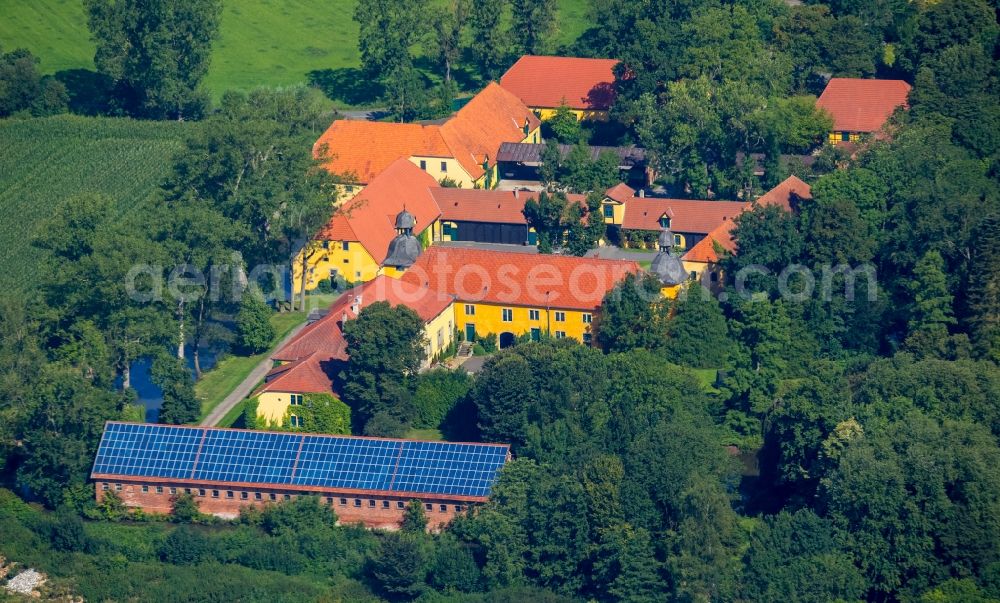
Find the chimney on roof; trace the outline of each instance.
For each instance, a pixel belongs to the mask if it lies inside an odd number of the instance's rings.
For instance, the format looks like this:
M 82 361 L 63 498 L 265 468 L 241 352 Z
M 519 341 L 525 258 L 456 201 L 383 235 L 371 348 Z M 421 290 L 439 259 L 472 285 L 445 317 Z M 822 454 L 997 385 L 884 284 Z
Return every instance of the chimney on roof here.
M 362 295 L 357 295 L 354 299 L 351 308 L 351 312 L 357 315 L 360 310 L 360 306 L 362 302 Z
M 346 311 L 343 311 L 342 313 L 341 322 L 341 326 L 342 326 L 346 323 L 347 319 L 348 316 Z
M 640 189 L 639 192 L 639 196 L 640 198 L 644 198 L 645 197 L 645 193 L 644 189 Z
M 519 191 L 516 189 L 514 189 L 513 194 L 514 198 L 517 199 L 519 198 Z

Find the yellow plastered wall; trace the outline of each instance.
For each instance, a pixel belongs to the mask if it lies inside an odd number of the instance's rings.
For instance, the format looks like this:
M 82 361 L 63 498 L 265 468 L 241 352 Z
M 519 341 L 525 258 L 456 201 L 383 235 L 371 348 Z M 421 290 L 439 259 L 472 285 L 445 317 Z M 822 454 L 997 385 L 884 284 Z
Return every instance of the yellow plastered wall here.
M 307 263 L 309 267 L 307 290 L 313 290 L 320 281 L 329 278 L 332 270 L 336 270 L 346 280 L 352 282 L 364 282 L 372 279 L 379 274 L 379 266 L 358 241 L 347 241 L 347 250 L 343 249 L 345 241 L 323 241 L 325 247 L 313 251 Z M 301 256 L 295 261 L 294 277 L 297 291 L 300 282 L 301 272 Z
M 690 274 L 695 273 L 695 279 L 705 286 L 714 291 L 720 290 L 723 285 L 723 279 L 721 267 L 715 263 L 711 263 L 687 261 L 682 261 L 685 270 Z M 712 276 L 714 274 L 714 281 Z
M 414 156 L 409 159 L 415 165 L 421 168 L 439 182 L 447 176 L 460 184 L 461 188 L 473 188 L 475 181 L 456 159 L 447 157 Z
M 257 414 L 258 420 L 264 421 L 271 426 L 280 426 L 289 407 L 291 398 L 291 394 L 286 392 L 266 392 L 258 395 L 258 401 Z
M 440 314 L 429 322 L 425 324 L 425 333 L 427 357 L 425 361 L 425 365 L 430 363 L 434 357 L 447 348 L 453 343 L 455 335 L 455 315 L 454 304 L 449 304 Z
M 357 195 L 365 188 L 365 184 L 335 184 L 334 187 L 337 194 L 333 206 L 338 207 L 344 203 Z
M 605 224 L 611 224 L 620 225 L 623 223 L 625 208 L 625 204 L 606 198 L 602 203 L 602 214 L 604 217 Z M 604 208 L 608 206 L 613 207 L 613 215 L 611 218 L 604 215 Z
M 434 223 L 432 232 L 433 232 L 434 241 L 452 241 L 454 234 L 457 230 L 457 223 L 449 221 L 438 220 Z M 446 234 L 444 229 L 447 224 L 450 228 L 450 232 Z
M 608 111 L 585 110 L 571 109 L 571 111 L 576 117 L 578 121 L 582 120 L 597 121 L 608 121 Z M 548 120 L 555 116 L 558 108 L 536 107 L 530 107 L 542 121 Z
M 661 295 L 667 299 L 672 299 L 676 298 L 678 294 L 682 287 L 682 285 L 674 285 L 670 286 L 666 286 L 661 288 Z
M 828 136 L 828 141 L 832 144 L 838 144 L 844 142 L 843 135 L 848 134 L 849 142 L 859 142 L 861 138 L 861 134 L 857 132 L 850 132 L 832 131 Z
M 584 341 L 584 335 L 592 332 L 594 312 L 553 308 L 489 304 L 473 302 L 467 303 L 459 300 L 454 303 L 456 323 L 461 333 L 466 333 L 468 325 L 473 324 L 478 338 L 491 333 L 498 335 L 505 332 L 518 336 L 528 333 L 535 327 L 542 334 L 550 334 L 554 337 L 560 336 L 571 337 L 579 341 Z M 503 309 L 510 309 L 512 314 L 510 322 L 503 320 Z M 531 317 L 531 311 L 538 313 L 536 320 Z M 468 313 L 468 305 L 474 308 L 472 313 Z M 585 322 L 589 315 L 591 322 Z

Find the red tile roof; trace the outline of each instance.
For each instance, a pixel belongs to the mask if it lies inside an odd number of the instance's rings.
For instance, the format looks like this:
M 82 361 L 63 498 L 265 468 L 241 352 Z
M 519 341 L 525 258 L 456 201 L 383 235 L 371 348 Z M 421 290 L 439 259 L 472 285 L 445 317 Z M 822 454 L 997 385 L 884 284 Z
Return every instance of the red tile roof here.
M 909 84 L 901 80 L 856 79 L 852 78 L 832 78 L 817 101 L 817 106 L 825 110 L 834 118 L 834 131 L 861 132 L 871 132 L 878 131 L 897 107 L 907 106 L 907 97 L 911 88 Z
M 440 134 L 451 150 L 452 155 L 475 180 L 484 174 L 482 163 L 487 159 L 490 166 L 495 165 L 500 145 L 505 142 L 521 142 L 525 137 L 524 127 L 527 123 L 529 131 L 538 127 L 541 121 L 516 96 L 491 81 L 487 86 L 462 107 L 454 116 L 440 126 Z
M 294 361 L 313 354 L 325 359 L 348 360 L 347 345 L 341 329 L 343 321 L 354 319 L 361 310 L 375 302 L 386 301 L 394 307 L 403 305 L 415 311 L 425 323 L 431 321 L 447 309 L 454 300 L 451 296 L 419 285 L 380 275 L 374 279 L 350 289 L 335 300 L 324 317 L 306 327 L 294 338 L 270 357 L 279 361 Z
M 343 360 L 347 359 L 347 343 L 338 324 L 342 316 L 329 313 L 321 319 L 307 326 L 289 342 L 271 356 L 272 360 L 288 362 L 297 360 L 314 353 L 321 358 L 332 358 Z
M 620 203 L 624 203 L 634 197 L 636 191 L 624 183 L 620 183 L 606 191 L 605 195 L 609 198 Z
M 302 394 L 309 393 L 332 393 L 334 380 L 332 376 L 334 361 L 328 358 L 324 359 L 320 354 L 314 353 L 292 362 L 275 367 L 265 376 L 265 383 L 254 392 L 254 396 L 267 392 L 282 392 Z
M 723 221 L 742 212 L 746 204 L 742 202 L 725 201 L 686 200 L 634 197 L 626 201 L 622 228 L 636 230 L 660 230 L 659 219 L 666 213 L 671 219 L 671 231 L 683 233 L 708 233 Z
M 431 193 L 440 208 L 441 220 L 479 222 L 515 224 L 527 224 L 523 212 L 525 202 L 529 199 L 537 199 L 539 193 L 527 191 L 508 191 L 450 188 L 441 187 L 431 189 Z M 567 194 L 568 201 L 586 204 L 586 195 L 574 194 Z
M 394 307 L 402 305 L 414 310 L 425 323 L 433 320 L 448 308 L 455 299 L 451 296 L 416 284 L 381 275 L 374 279 L 348 290 L 330 306 L 328 315 L 334 315 L 335 319 L 342 320 L 345 314 L 348 319 L 354 319 L 359 311 L 376 302 L 388 302 Z
M 605 295 L 629 273 L 637 273 L 642 270 L 635 261 L 614 260 L 492 251 L 468 248 L 434 246 L 425 251 L 417 261 L 401 278 L 405 281 L 422 285 L 456 296 L 458 301 L 590 311 L 597 309 Z
M 528 106 L 552 108 L 560 106 L 564 102 L 571 108 L 579 110 L 607 110 L 613 102 L 615 77 L 613 69 L 619 61 L 612 59 L 600 59 L 527 55 L 521 57 L 502 77 L 499 84 L 516 95 Z
M 336 120 L 314 144 L 314 154 L 329 157 L 325 164 L 331 172 L 343 175 L 354 174 L 354 182 L 369 183 L 397 159 L 417 156 L 451 158 L 456 159 L 474 180 L 485 174 L 482 164 L 488 160 L 489 165 L 495 165 L 499 146 L 505 142 L 519 142 L 523 140 L 525 123 L 531 131 L 539 126 L 539 119 L 516 96 L 492 82 L 442 125 L 409 124 L 352 120 Z
M 314 153 L 318 156 L 325 151 L 329 159 L 325 164 L 330 171 L 339 174 L 354 174 L 353 182 L 368 183 L 396 160 L 413 156 L 452 157 L 453 153 L 442 137 L 438 126 L 353 120 L 336 120 L 319 138 L 314 145 Z
M 715 263 L 719 261 L 719 257 L 716 251 L 716 244 L 731 253 L 735 253 L 736 247 L 735 242 L 732 237 L 732 231 L 735 225 L 733 219 L 728 218 L 687 251 L 682 257 L 683 261 L 710 263 Z
M 772 205 L 778 205 L 787 211 L 791 212 L 797 209 L 796 207 L 798 199 L 812 199 L 810 185 L 795 176 L 790 176 L 775 187 L 754 201 L 759 205 L 763 206 Z
M 735 225 L 733 217 L 728 217 L 685 253 L 682 258 L 686 261 L 712 263 L 718 262 L 719 258 L 715 248 L 717 244 L 730 253 L 735 253 L 737 247 L 732 235 Z M 789 212 L 797 211 L 799 199 L 811 199 L 811 187 L 796 176 L 790 176 L 751 204 L 745 205 L 745 209 L 772 205 L 776 205 Z
M 339 208 L 329 222 L 316 236 L 318 240 L 336 241 L 357 240 L 380 265 L 385 259 L 390 241 L 396 236 L 395 218 L 404 208 L 416 217 L 416 228 L 414 234 L 420 233 L 434 222 L 440 214 L 438 207 L 430 193 L 430 189 L 439 185 L 434 178 L 406 159 L 397 159 L 356 196 Z

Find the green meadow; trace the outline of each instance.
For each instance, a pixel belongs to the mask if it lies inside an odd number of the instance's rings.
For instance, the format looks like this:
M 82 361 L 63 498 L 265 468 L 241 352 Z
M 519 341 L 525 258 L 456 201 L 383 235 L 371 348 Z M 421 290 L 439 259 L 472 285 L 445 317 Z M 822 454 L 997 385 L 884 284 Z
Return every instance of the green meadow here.
M 224 6 L 220 36 L 215 45 L 210 69 L 205 82 L 207 88 L 216 98 L 228 89 L 248 89 L 259 86 L 283 86 L 309 82 L 319 78 L 347 86 L 357 83 L 346 81 L 354 75 L 351 70 L 359 65 L 357 46 L 358 27 L 352 20 L 356 0 L 226 0 Z M 42 71 L 49 73 L 72 69 L 93 69 L 94 45 L 90 42 L 82 0 L 0 0 L 0 48 L 9 50 L 20 47 L 29 49 L 40 58 Z M 569 44 L 587 28 L 587 0 L 559 0 L 558 44 Z

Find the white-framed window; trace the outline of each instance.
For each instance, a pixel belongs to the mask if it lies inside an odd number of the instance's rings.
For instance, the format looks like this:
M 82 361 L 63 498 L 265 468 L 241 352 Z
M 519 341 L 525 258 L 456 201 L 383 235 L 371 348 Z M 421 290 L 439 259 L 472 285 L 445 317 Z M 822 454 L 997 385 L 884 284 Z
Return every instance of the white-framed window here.
M 471 304 L 466 304 L 465 307 L 465 314 L 468 315 L 475 315 L 475 306 Z
M 529 310 L 529 320 L 536 321 L 540 319 L 540 314 L 539 310 Z
M 156 486 L 155 490 L 157 494 L 162 494 L 163 492 L 163 487 L 161 486 Z
M 101 487 L 102 491 L 108 491 L 110 486 L 109 485 L 108 483 L 102 483 Z
M 555 331 L 555 338 L 558 339 L 565 338 L 567 334 L 563 331 Z
M 291 394 L 290 399 L 290 405 L 295 406 L 302 405 L 303 401 L 303 395 L 299 394 Z
M 512 322 L 513 318 L 513 313 L 512 309 L 508 308 L 502 308 L 502 322 Z
M 592 323 L 592 314 L 590 313 L 583 313 L 582 316 L 582 322 L 586 324 L 588 324 Z
M 141 491 L 144 493 L 148 493 L 149 491 L 149 487 L 148 485 L 144 485 L 141 487 Z
M 290 415 L 290 426 L 295 427 L 300 427 L 302 424 L 300 417 L 299 417 L 295 415 Z
M 566 316 L 565 312 L 557 311 L 555 313 L 555 321 L 558 322 L 565 322 L 566 318 Z

